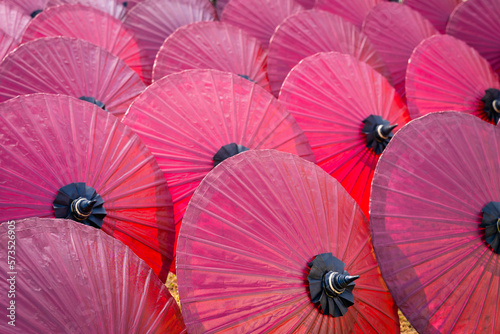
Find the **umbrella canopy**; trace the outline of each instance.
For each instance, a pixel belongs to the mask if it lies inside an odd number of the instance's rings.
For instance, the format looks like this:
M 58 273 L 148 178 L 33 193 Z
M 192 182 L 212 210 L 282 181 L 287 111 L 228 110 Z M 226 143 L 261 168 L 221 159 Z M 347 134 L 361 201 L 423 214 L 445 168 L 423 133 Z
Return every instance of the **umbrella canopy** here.
M 7 292 L 14 286 L 14 293 L 9 294 L 9 298 L 2 298 L 2 308 L 8 312 L 8 318 L 0 323 L 0 332 L 5 333 L 19 332 L 27 334 L 47 333 L 180 333 L 186 331 L 179 308 L 166 287 L 155 275 L 151 269 L 125 245 L 102 232 L 90 227 L 67 220 L 42 218 L 36 217 L 24 220 L 5 222 L 0 225 L 1 255 L 2 263 L 0 267 L 7 277 L 0 282 L 0 287 Z M 14 310 L 13 318 L 9 318 L 10 314 L 9 306 Z
M 23 12 L 23 10 L 14 4 L 5 1 L 0 3 L 0 61 L 11 51 L 21 43 L 21 37 L 26 27 L 31 19 L 31 17 Z
M 433 24 L 437 30 L 441 33 L 445 33 L 447 24 L 450 16 L 458 4 L 465 0 L 403 0 L 403 4 L 404 4 L 419 12 Z
M 191 23 L 202 21 L 211 21 L 215 20 L 216 16 L 215 10 L 210 2 L 206 0 L 144 0 L 132 8 L 127 14 L 124 20 L 125 26 L 131 30 L 137 38 L 142 51 L 146 58 L 143 73 L 144 79 L 147 84 L 151 83 L 153 66 L 157 54 L 165 39 L 171 35 L 178 28 Z
M 222 21 L 233 25 L 239 27 L 252 36 L 256 37 L 267 49 L 269 42 L 277 26 L 285 19 L 289 16 L 304 10 L 304 7 L 294 0 L 258 0 L 250 2 L 245 0 L 232 0 L 227 5 L 221 18 Z
M 138 45 L 134 35 L 124 27 L 121 21 L 106 13 L 95 8 L 77 4 L 72 5 L 63 5 L 47 9 L 35 17 L 28 26 L 23 36 L 23 42 L 27 42 L 35 39 L 46 37 L 64 36 L 77 38 L 88 41 L 108 51 L 122 60 L 142 77 L 142 59 Z
M 69 218 L 100 229 L 125 243 L 154 270 L 162 280 L 166 279 L 172 258 L 174 242 L 174 228 L 172 204 L 166 181 L 154 158 L 135 133 L 113 116 L 94 105 L 68 96 L 41 94 L 35 94 L 15 98 L 0 104 L 0 166 L 0 204 L 2 220 L 19 219 L 30 217 L 46 217 Z
M 352 55 L 358 59 L 367 63 L 388 77 L 391 76 L 384 62 L 366 35 L 360 32 L 354 25 L 338 16 L 319 10 L 308 10 L 292 15 L 277 27 L 270 44 L 269 50 L 268 71 L 272 92 L 278 96 L 282 83 L 291 69 L 303 59 L 318 52 L 335 51 Z
M 499 78 L 485 59 L 480 56 L 478 52 L 464 42 L 447 35 L 436 35 L 425 40 L 415 49 L 408 65 L 406 81 L 406 91 L 409 111 L 412 118 L 417 118 L 428 113 L 446 110 L 453 110 L 473 114 L 496 125 L 500 117 L 500 92 L 500 85 Z
M 385 2 L 387 0 L 352 0 L 348 1 L 340 0 L 316 0 L 315 8 L 318 9 L 327 11 L 340 16 L 357 26 L 360 29 L 366 16 L 371 9 L 378 4 Z
M 371 181 L 380 155 L 395 132 L 410 120 L 407 108 L 393 88 L 384 77 L 367 65 L 351 56 L 338 53 L 331 52 L 318 54 L 305 59 L 291 71 L 283 85 L 279 100 L 284 104 L 304 131 L 311 145 L 319 166 L 338 180 L 358 203 L 367 216 L 368 214 Z
M 411 323 L 419 333 L 495 333 L 500 319 L 500 311 L 498 307 L 500 280 L 500 233 L 498 229 L 500 218 L 500 129 L 469 115 L 455 112 L 429 114 L 410 123 L 396 134 L 379 161 L 373 182 L 370 217 L 370 221 L 375 251 L 384 278 L 397 304 Z
M 116 0 L 48 0 L 48 6 L 56 6 L 64 4 L 79 4 L 87 6 L 93 7 L 114 17 L 118 19 L 122 19 L 126 12 L 126 7 L 123 5 L 124 1 Z
M 17 41 L 11 36 L 4 32 L 0 30 L 0 60 L 2 60 L 7 54 L 18 46 L 18 41 Z
M 432 24 L 419 13 L 407 6 L 404 6 L 398 3 L 383 2 L 372 9 L 366 17 L 363 26 L 363 31 L 369 38 L 383 59 L 389 70 L 396 90 L 401 97 L 405 100 L 405 78 L 408 61 L 411 56 L 414 49 L 425 39 L 433 35 L 439 33 Z
M 19 95 L 34 93 L 51 93 L 68 95 L 92 102 L 116 116 L 121 118 L 133 100 L 144 90 L 145 86 L 138 75 L 123 62 L 120 58 L 97 46 L 86 41 L 73 38 L 59 37 L 38 39 L 24 44 L 8 55 L 0 64 L 0 101 L 4 101 Z
M 463 3 L 457 7 L 450 17 L 446 30 L 447 34 L 454 36 L 464 41 L 469 45 L 476 49 L 483 57 L 487 59 L 496 72 L 500 74 L 500 46 L 496 37 L 500 32 L 498 26 L 495 21 L 495 17 L 500 16 L 500 2 L 492 0 L 470 0 Z
M 227 23 L 215 22 L 198 22 L 180 28 L 165 40 L 157 56 L 154 67 L 153 78 L 156 81 L 167 75 L 187 69 L 213 69 L 235 73 L 269 90 L 269 82 L 267 74 L 267 51 L 256 38 L 249 35 L 242 30 Z
M 255 332 L 296 333 L 390 333 L 400 330 L 396 308 L 381 278 L 371 244 L 367 219 L 355 202 L 336 180 L 315 165 L 291 154 L 269 150 L 256 150 L 243 153 L 224 162 L 207 175 L 193 196 L 185 216 L 178 243 L 178 283 L 184 318 L 189 333 Z M 351 275 L 360 275 L 359 279 L 343 288 L 335 288 L 338 281 L 330 271 Z M 327 280 L 328 288 L 323 288 L 322 278 Z
M 32 18 L 39 14 L 42 11 L 47 7 L 50 0 L 4 0 L 5 3 L 9 3 L 16 6 L 22 10 L 25 15 L 29 15 Z
M 312 9 L 314 7 L 316 0 L 295 0 L 306 9 Z
M 190 70 L 168 76 L 154 83 L 133 103 L 123 121 L 137 133 L 155 156 L 167 180 L 174 203 L 174 211 L 177 231 L 191 196 L 201 181 L 216 164 L 227 157 L 249 149 L 272 148 L 296 154 L 314 162 L 314 156 L 304 134 L 293 118 L 273 96 L 260 87 L 243 78 L 234 74 L 212 70 Z

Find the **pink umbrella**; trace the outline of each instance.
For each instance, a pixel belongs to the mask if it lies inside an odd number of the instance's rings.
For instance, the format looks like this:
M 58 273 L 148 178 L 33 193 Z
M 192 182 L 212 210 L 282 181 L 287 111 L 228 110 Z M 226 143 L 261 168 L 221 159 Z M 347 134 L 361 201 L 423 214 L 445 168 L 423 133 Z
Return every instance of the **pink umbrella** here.
M 41 92 L 48 93 L 65 94 L 86 100 L 94 103 L 118 117 L 122 117 L 133 100 L 144 90 L 145 86 L 138 75 L 125 64 L 122 60 L 99 47 L 83 40 L 63 37 L 52 37 L 39 39 L 23 44 L 5 58 L 0 65 L 0 101 L 4 101 L 19 95 Z
M 215 22 L 198 22 L 180 28 L 168 38 L 164 42 L 157 56 L 154 67 L 153 74 L 154 81 L 158 80 L 166 75 L 188 69 L 215 69 L 237 74 L 269 90 L 269 82 L 267 74 L 267 50 L 263 48 L 259 41 L 242 30 L 227 23 Z
M 9 3 L 14 5 L 18 7 L 23 11 L 25 15 L 29 15 L 33 18 L 34 17 L 45 9 L 48 5 L 49 0 L 5 0 L 5 3 Z
M 456 6 L 460 4 L 464 0 L 403 0 L 403 4 L 407 5 L 413 9 L 419 12 L 433 24 L 437 30 L 441 33 L 445 33 L 447 23 L 449 18 Z
M 497 37 L 500 31 L 496 22 L 495 18 L 500 15 L 500 2 L 492 0 L 470 0 L 463 3 L 457 7 L 450 17 L 446 30 L 447 33 L 464 41 L 469 45 L 476 49 L 484 58 L 488 60 L 495 71 L 500 74 L 500 44 Z
M 216 8 L 217 16 L 220 18 L 225 7 L 230 1 L 231 0 L 209 0 L 214 6 Z
M 18 42 L 11 36 L 0 30 L 0 60 L 2 60 L 7 54 L 18 46 Z
M 306 138 L 295 121 L 281 104 L 269 93 L 257 85 L 234 74 L 212 70 L 191 70 L 170 75 L 152 84 L 131 106 L 123 122 L 136 131 L 155 156 L 167 180 L 174 203 L 174 211 L 177 233 L 189 200 L 200 182 L 213 167 L 226 157 L 250 149 L 271 148 L 293 153 L 313 161 L 314 157 Z
M 110 15 L 118 19 L 122 19 L 124 16 L 127 8 L 123 4 L 124 1 L 114 0 L 48 0 L 48 6 L 56 6 L 64 4 L 79 4 L 87 6 L 93 7 Z
M 394 133 L 410 120 L 407 108 L 393 88 L 385 78 L 368 65 L 351 56 L 334 52 L 316 54 L 305 59 L 292 70 L 283 84 L 279 99 L 295 118 L 309 140 L 319 166 L 338 180 L 356 201 L 367 216 L 369 211 L 370 186 L 378 159 Z
M 31 19 L 29 15 L 25 14 L 22 9 L 15 5 L 4 1 L 5 2 L 0 2 L 0 61 L 11 51 L 21 43 L 21 37 L 26 27 Z
M 469 115 L 457 112 L 432 113 L 413 121 L 398 132 L 381 157 L 373 180 L 370 219 L 374 248 L 384 279 L 398 306 L 419 333 L 497 333 L 500 320 L 498 304 L 500 287 L 500 182 L 500 129 Z
M 20 219 L 31 217 L 54 217 L 71 219 L 100 229 L 126 244 L 135 253 L 145 261 L 162 280 L 166 279 L 172 258 L 174 242 L 174 226 L 172 204 L 166 181 L 153 156 L 131 129 L 123 125 L 120 120 L 92 104 L 64 95 L 36 94 L 17 97 L 0 104 L 0 194 L 0 204 L 1 220 Z
M 62 5 L 50 8 L 35 17 L 28 26 L 23 36 L 23 42 L 31 41 L 38 38 L 60 36 L 73 37 L 85 40 L 97 45 L 118 57 L 142 77 L 142 64 L 143 60 L 134 35 L 124 27 L 121 21 L 102 11 L 92 7 L 85 6 L 78 4 L 73 5 Z
M 391 76 L 384 62 L 366 35 L 362 33 L 352 24 L 335 15 L 320 10 L 307 10 L 291 16 L 278 26 L 271 40 L 269 49 L 268 70 L 270 84 L 273 94 L 277 96 L 284 80 L 291 69 L 304 58 L 319 52 L 335 51 L 352 55 L 358 59 L 367 63 L 375 69 L 388 77 Z
M 256 37 L 267 49 L 269 42 L 277 26 L 285 19 L 289 16 L 305 9 L 294 0 L 259 0 L 250 2 L 245 0 L 232 0 L 226 7 L 220 21 L 229 23 L 235 26 L 239 27 L 252 36 Z
M 306 9 L 312 9 L 314 7 L 316 0 L 295 0 Z
M 316 0 L 315 8 L 318 9 L 327 11 L 340 16 L 355 25 L 360 29 L 366 16 L 371 9 L 378 4 L 385 2 L 387 0 L 351 0 L 347 1 L 343 0 Z
M 436 35 L 425 40 L 415 49 L 408 65 L 406 81 L 406 90 L 410 114 L 412 118 L 417 118 L 428 113 L 446 110 L 454 110 L 473 114 L 495 124 L 498 123 L 500 106 L 495 101 L 500 98 L 500 85 L 499 78 L 485 59 L 480 56 L 478 52 L 464 42 L 447 35 Z
M 405 100 L 405 78 L 408 61 L 414 49 L 419 45 L 421 41 L 433 35 L 439 33 L 431 23 L 417 12 L 408 7 L 397 3 L 383 2 L 372 9 L 366 17 L 363 26 L 363 31 L 369 38 L 383 59 L 391 74 L 394 86 L 401 97 Z
M 8 316 L 0 322 L 0 332 L 5 333 L 103 333 L 185 333 L 185 328 L 180 311 L 175 300 L 149 267 L 127 247 L 119 241 L 93 228 L 67 220 L 40 218 L 31 218 L 26 220 L 4 222 L 0 227 L 1 250 L 0 255 L 1 263 L 0 267 L 5 278 L 0 281 L 0 287 L 5 293 L 1 303 L 3 309 Z
M 184 318 L 189 333 L 368 333 L 398 333 L 399 327 L 396 307 L 381 278 L 371 244 L 368 221 L 354 201 L 338 182 L 315 165 L 291 154 L 270 150 L 256 150 L 246 152 L 225 161 L 206 176 L 195 193 L 186 212 L 178 243 L 178 283 Z
M 127 14 L 124 20 L 124 24 L 134 33 L 138 40 L 142 51 L 147 59 L 147 63 L 144 64 L 143 78 L 147 84 L 151 83 L 153 66 L 157 54 L 165 39 L 171 35 L 177 28 L 194 22 L 215 20 L 216 16 L 215 10 L 208 0 L 145 0 L 133 7 Z

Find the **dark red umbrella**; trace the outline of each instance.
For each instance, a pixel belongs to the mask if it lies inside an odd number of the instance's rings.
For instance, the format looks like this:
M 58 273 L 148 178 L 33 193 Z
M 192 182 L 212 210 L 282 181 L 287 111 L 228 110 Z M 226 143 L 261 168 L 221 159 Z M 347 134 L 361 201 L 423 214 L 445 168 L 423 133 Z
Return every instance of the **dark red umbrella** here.
M 291 154 L 270 150 L 256 150 L 246 152 L 225 161 L 206 176 L 193 196 L 185 216 L 178 242 L 177 277 L 184 318 L 189 333 L 255 332 L 292 333 L 390 333 L 400 330 L 396 308 L 381 278 L 371 244 L 368 222 L 356 203 L 336 180 L 312 163 Z
M 250 2 L 245 0 L 231 0 L 224 10 L 221 21 L 229 23 L 242 29 L 250 35 L 256 37 L 267 49 L 270 40 L 277 26 L 285 19 L 289 16 L 305 9 L 294 0 L 259 0 Z
M 408 65 L 406 81 L 406 90 L 409 110 L 412 118 L 417 118 L 428 113 L 447 110 L 454 110 L 472 114 L 492 123 L 496 124 L 500 117 L 500 85 L 499 78 L 485 59 L 480 56 L 478 52 L 464 42 L 447 35 L 436 35 L 424 41 L 415 49 Z
M 352 55 L 358 59 L 367 63 L 387 77 L 391 76 L 384 62 L 366 35 L 362 33 L 351 23 L 346 21 L 340 17 L 323 11 L 315 10 L 307 10 L 291 16 L 278 26 L 270 42 L 268 66 L 268 72 L 272 93 L 278 96 L 282 83 L 291 69 L 303 59 L 318 52 L 335 51 Z
M 123 125 L 120 120 L 92 104 L 67 96 L 59 95 L 35 94 L 16 98 L 0 104 L 0 178 L 0 207 L 2 220 L 19 219 L 30 217 L 48 217 L 69 218 L 100 229 L 125 243 L 154 270 L 162 280 L 166 279 L 172 258 L 174 242 L 174 226 L 172 204 L 166 181 L 153 156 L 131 129 Z
M 500 16 L 500 2 L 493 0 L 470 0 L 463 3 L 457 7 L 450 17 L 446 30 L 447 34 L 454 36 L 464 41 L 469 45 L 476 49 L 483 57 L 487 59 L 496 72 L 500 74 L 500 46 L 496 37 L 500 32 L 498 26 L 495 21 L 495 17 Z
M 133 100 L 144 90 L 145 86 L 138 75 L 119 58 L 99 47 L 86 41 L 72 38 L 60 37 L 38 39 L 24 44 L 8 55 L 0 64 L 0 101 L 4 101 L 19 95 L 34 93 L 44 93 L 65 94 L 91 102 L 121 118 Z
M 214 166 L 227 157 L 249 149 L 271 148 L 296 154 L 314 162 L 314 156 L 304 134 L 293 118 L 273 96 L 260 87 L 241 77 L 234 74 L 212 70 L 190 70 L 168 76 L 152 84 L 132 105 L 123 121 L 136 131 L 155 156 L 167 180 L 174 204 L 174 210 L 177 233 L 189 200 L 201 181 Z
M 338 180 L 368 215 L 371 181 L 380 155 L 394 133 L 410 120 L 407 108 L 393 88 L 384 77 L 369 66 L 351 56 L 334 52 L 318 54 L 305 59 L 291 71 L 283 85 L 279 99 L 295 118 L 309 140 L 319 166 Z
M 361 28 L 364 20 L 369 11 L 376 5 L 384 2 L 387 0 L 352 0 L 348 1 L 340 0 L 316 0 L 315 8 L 327 11 L 340 16 L 357 26 L 359 28 Z
M 103 333 L 176 333 L 186 332 L 180 311 L 175 300 L 153 272 L 150 267 L 121 242 L 93 228 L 67 220 L 40 218 L 36 217 L 24 220 L 4 222 L 0 227 L 0 250 L 1 268 L 4 278 L 0 282 L 0 287 L 5 292 L 0 305 L 7 315 L 0 323 L 0 332 L 5 333 Z
M 70 5 L 62 5 L 50 8 L 44 11 L 35 17 L 28 26 L 23 36 L 23 42 L 27 42 L 39 38 L 61 36 L 79 38 L 90 42 L 108 51 L 121 59 L 142 77 L 142 64 L 143 60 L 135 36 L 125 28 L 121 21 L 106 13 L 95 8 L 77 4 Z
M 166 39 L 157 55 L 153 72 L 153 81 L 159 80 L 167 75 L 187 69 L 213 69 L 235 73 L 269 90 L 269 82 L 267 74 L 267 51 L 256 38 L 249 35 L 242 30 L 227 23 L 215 22 L 198 22 L 180 28 Z
M 151 83 L 153 66 L 157 54 L 165 39 L 178 28 L 191 23 L 202 21 L 210 21 L 215 20 L 216 16 L 215 10 L 212 5 L 208 0 L 144 0 L 139 3 L 128 12 L 124 20 L 125 26 L 131 30 L 137 38 L 142 51 L 148 61 L 144 65 L 144 79 L 147 84 Z
M 363 31 L 369 38 L 383 59 L 389 70 L 393 81 L 394 86 L 399 95 L 405 100 L 405 78 L 408 61 L 411 56 L 414 49 L 425 39 L 439 32 L 434 27 L 434 26 L 418 12 L 398 3 L 383 2 L 373 8 L 367 15 L 363 25 Z
M 426 18 L 431 22 L 440 33 L 445 33 L 447 23 L 449 18 L 456 6 L 460 4 L 464 0 L 402 0 L 404 4 L 416 10 L 422 14 Z
M 375 251 L 384 278 L 398 306 L 419 333 L 496 333 L 500 319 L 500 311 L 498 307 L 500 280 L 500 181 L 500 129 L 469 115 L 455 112 L 432 113 L 411 122 L 397 133 L 381 157 L 373 181 L 370 214 L 370 221 Z

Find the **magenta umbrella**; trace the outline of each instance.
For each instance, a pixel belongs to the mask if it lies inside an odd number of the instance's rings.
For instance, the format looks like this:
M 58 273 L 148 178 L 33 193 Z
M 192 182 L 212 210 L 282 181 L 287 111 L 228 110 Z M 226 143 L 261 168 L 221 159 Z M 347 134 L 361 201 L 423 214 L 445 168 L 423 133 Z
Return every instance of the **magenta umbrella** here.
M 197 22 L 177 29 L 171 36 L 166 39 L 157 55 L 153 71 L 153 81 L 158 80 L 167 75 L 187 69 L 214 69 L 237 74 L 269 90 L 269 82 L 267 74 L 267 51 L 256 38 L 249 35 L 242 30 L 227 23 L 215 22 Z
M 384 62 L 366 35 L 362 33 L 351 23 L 346 21 L 340 17 L 323 11 L 315 10 L 307 10 L 288 17 L 283 23 L 278 26 L 271 40 L 269 49 L 268 72 L 272 93 L 278 96 L 282 83 L 291 69 L 303 59 L 318 52 L 335 51 L 352 55 L 358 59 L 367 63 L 376 70 L 390 78 L 389 72 Z
M 121 118 L 133 100 L 144 90 L 145 86 L 138 75 L 119 58 L 105 50 L 91 43 L 78 39 L 62 37 L 52 37 L 39 39 L 24 44 L 8 55 L 0 64 L 0 101 L 4 101 L 19 95 L 34 93 L 44 93 L 65 94 L 91 102 Z
M 0 225 L 0 249 L 1 269 L 5 276 L 0 283 L 0 287 L 6 292 L 1 304 L 7 315 L 0 324 L 0 332 L 5 333 L 108 333 L 186 333 L 180 310 L 166 287 L 156 276 L 150 267 L 121 242 L 96 229 L 69 220 L 37 218 L 16 221 L 11 220 Z
M 378 4 L 385 2 L 387 0 L 352 0 L 348 1 L 340 0 L 316 0 L 315 8 L 318 9 L 327 11 L 340 16 L 352 23 L 357 27 L 361 28 L 364 20 L 366 16 L 371 9 Z
M 446 110 L 453 110 L 473 114 L 489 122 L 496 124 L 500 117 L 500 85 L 499 78 L 485 59 L 480 56 L 478 52 L 464 42 L 447 35 L 436 35 L 423 41 L 414 51 L 408 66 L 406 80 L 406 90 L 408 107 L 412 118 L 417 118 L 428 113 Z
M 370 219 L 374 248 L 384 279 L 398 306 L 419 333 L 497 333 L 500 316 L 498 305 L 500 286 L 500 182 L 500 129 L 471 115 L 455 112 L 443 112 L 430 114 L 413 121 L 397 133 L 381 157 L 373 180 Z
M 196 191 L 187 209 L 178 242 L 177 277 L 184 318 L 189 333 L 329 333 L 393 333 L 399 330 L 397 310 L 381 278 L 371 244 L 367 219 L 355 202 L 337 181 L 317 166 L 294 155 L 272 150 L 255 150 L 242 153 L 225 161 L 208 174 Z
M 259 0 L 250 2 L 245 0 L 233 0 L 228 3 L 221 18 L 221 21 L 229 23 L 235 26 L 239 27 L 252 36 L 256 37 L 266 49 L 269 45 L 269 42 L 277 26 L 285 19 L 289 16 L 305 9 L 294 0 Z
M 146 58 L 143 75 L 146 84 L 151 83 L 153 67 L 156 56 L 165 39 L 171 35 L 178 28 L 191 23 L 202 21 L 211 21 L 215 20 L 216 16 L 215 10 L 208 0 L 146 0 L 140 2 L 129 11 L 124 19 L 124 23 L 127 28 L 131 30 L 138 40 L 140 48 Z
M 500 74 L 500 46 L 496 37 L 500 32 L 500 30 L 494 19 L 500 15 L 500 2 L 492 0 L 468 0 L 457 7 L 450 17 L 446 30 L 447 34 L 451 35 L 464 41 L 469 45 L 476 49 L 484 58 L 488 60 L 495 71 Z
M 406 5 L 419 12 L 433 24 L 437 30 L 441 33 L 445 33 L 447 24 L 450 16 L 454 10 L 463 0 L 403 0 L 403 4 Z
M 425 39 L 433 35 L 439 33 L 432 24 L 419 13 L 407 6 L 404 6 L 398 3 L 383 2 L 375 6 L 367 15 L 363 25 L 363 31 L 375 47 L 383 59 L 389 70 L 393 81 L 394 86 L 399 95 L 405 100 L 405 78 L 408 61 L 411 56 L 414 49 Z

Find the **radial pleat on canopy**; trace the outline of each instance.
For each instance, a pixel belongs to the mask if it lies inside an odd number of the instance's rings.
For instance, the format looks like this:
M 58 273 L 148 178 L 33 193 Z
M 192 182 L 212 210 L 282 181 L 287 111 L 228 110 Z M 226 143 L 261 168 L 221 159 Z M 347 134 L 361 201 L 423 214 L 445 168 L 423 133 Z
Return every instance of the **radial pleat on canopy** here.
M 221 21 L 229 23 L 242 29 L 259 40 L 267 49 L 269 42 L 277 26 L 285 19 L 289 16 L 305 9 L 296 0 L 258 0 L 250 2 L 245 0 L 232 0 L 227 5 L 221 18 Z
M 319 52 L 335 51 L 352 55 L 358 59 L 367 63 L 389 78 L 390 74 L 382 59 L 366 36 L 362 33 L 351 23 L 346 21 L 340 17 L 323 11 L 315 10 L 307 10 L 291 16 L 278 26 L 270 42 L 268 64 L 268 73 L 272 92 L 277 96 L 284 80 L 291 69 L 304 58 Z
M 0 63 L 0 101 L 4 101 L 19 95 L 34 93 L 46 93 L 63 94 L 91 101 L 118 117 L 122 117 L 133 100 L 144 90 L 145 86 L 138 74 L 128 67 L 120 58 L 97 46 L 86 41 L 73 38 L 61 37 L 51 37 L 38 39 L 21 45 Z
M 4 291 L 9 291 L 11 282 L 15 287 L 15 295 L 9 300 L 14 301 L 14 327 L 8 323 L 9 319 L 0 323 L 0 332 L 5 333 L 22 333 L 26 334 L 53 333 L 168 333 L 177 334 L 186 331 L 178 305 L 166 287 L 155 275 L 149 266 L 122 243 L 98 230 L 67 220 L 34 217 L 25 220 L 5 222 L 0 225 L 0 230 L 2 271 L 15 280 L 1 279 L 0 286 Z M 4 298 L 2 304 L 8 311 L 9 299 Z M 14 249 L 15 256 L 8 256 L 10 250 Z
M 496 333 L 500 319 L 500 310 L 498 306 L 500 286 L 500 231 L 499 226 L 500 217 L 500 129 L 471 115 L 455 112 L 443 112 L 430 114 L 411 122 L 396 134 L 379 161 L 373 182 L 370 212 L 370 221 L 375 252 L 385 281 L 397 304 L 407 318 L 419 333 Z
M 496 102 L 500 97 L 500 84 L 498 76 L 492 69 L 487 60 L 480 56 L 478 52 L 464 42 L 447 35 L 436 35 L 425 40 L 414 51 L 408 66 L 406 80 L 406 92 L 409 111 L 412 118 L 416 118 L 431 112 L 453 110 L 473 114 L 485 120 L 497 124 L 499 117 L 500 105 L 496 106 Z
M 154 67 L 153 74 L 154 81 L 158 80 L 167 75 L 187 69 L 213 69 L 235 73 L 269 90 L 269 82 L 267 74 L 267 51 L 256 38 L 249 35 L 242 30 L 227 23 L 215 22 L 198 22 L 180 28 L 165 40 L 157 56 Z
M 216 17 L 215 9 L 208 0 L 146 0 L 139 3 L 128 12 L 124 20 L 124 24 L 135 34 L 147 62 L 144 65 L 144 79 L 147 84 L 151 83 L 153 67 L 156 56 L 165 39 L 171 35 L 178 28 L 191 23 L 202 21 L 213 21 Z
M 392 78 L 394 87 L 400 96 L 405 100 L 405 78 L 408 61 L 411 56 L 414 49 L 425 39 L 433 35 L 439 33 L 432 24 L 419 13 L 409 7 L 397 3 L 383 2 L 372 9 L 367 16 L 363 25 L 363 31 L 368 37 L 383 59 L 389 70 Z
M 334 52 L 322 53 L 306 58 L 291 71 L 283 85 L 279 99 L 288 109 L 308 138 L 319 166 L 338 180 L 358 203 L 363 211 L 368 215 L 371 181 L 380 155 L 395 132 L 410 120 L 408 110 L 394 89 L 384 77 L 368 65 L 351 56 Z
M 35 17 L 28 26 L 23 36 L 23 42 L 27 42 L 39 38 L 61 36 L 79 38 L 90 42 L 108 51 L 121 59 L 131 68 L 142 77 L 142 62 L 140 50 L 133 34 L 125 28 L 121 21 L 106 13 L 92 7 L 85 6 L 78 4 L 72 5 L 63 5 L 47 9 Z
M 133 131 L 122 124 L 120 120 L 92 104 L 64 95 L 34 94 L 15 98 L 0 104 L 0 208 L 2 220 L 19 219 L 30 217 L 47 217 L 70 218 L 101 229 L 127 245 L 153 269 L 160 279 L 165 280 L 172 260 L 174 241 L 174 226 L 172 204 L 166 181 L 155 159 Z
M 123 121 L 137 133 L 155 156 L 167 180 L 174 203 L 174 211 L 177 233 L 188 202 L 200 182 L 220 159 L 248 149 L 272 148 L 296 154 L 314 162 L 314 155 L 304 134 L 293 118 L 279 102 L 267 91 L 245 79 L 234 74 L 212 70 L 190 70 L 168 76 L 152 84 L 132 105 Z
M 403 4 L 408 6 L 419 12 L 433 24 L 437 30 L 441 33 L 445 33 L 447 24 L 450 16 L 454 10 L 463 0 L 403 0 Z
M 464 41 L 469 45 L 476 49 L 484 58 L 488 60 L 495 71 L 500 74 L 500 43 L 498 43 L 498 36 L 500 33 L 500 29 L 496 19 L 500 16 L 500 2 L 493 0 L 468 0 L 457 7 L 451 16 L 446 29 L 447 34 L 451 35 Z
M 390 333 L 399 331 L 396 307 L 381 278 L 371 244 L 368 221 L 356 203 L 336 180 L 312 163 L 291 154 L 270 150 L 256 150 L 243 153 L 227 160 L 208 174 L 195 193 L 186 212 L 178 243 L 178 284 L 184 319 L 189 333 L 264 332 L 287 333 Z M 337 273 L 360 276 L 348 289 L 333 295 L 321 287 L 322 275 L 329 275 L 333 267 Z M 322 293 L 321 303 L 313 302 L 310 293 Z
M 18 46 L 18 41 L 17 41 L 11 36 L 0 30 L 0 62 L 7 54 Z
M 347 1 L 343 0 L 316 0 L 315 8 L 318 9 L 327 11 L 340 16 L 352 23 L 357 27 L 361 29 L 364 20 L 366 16 L 371 9 L 378 4 L 385 2 L 387 0 L 351 0 Z

